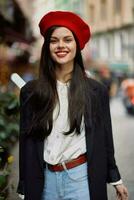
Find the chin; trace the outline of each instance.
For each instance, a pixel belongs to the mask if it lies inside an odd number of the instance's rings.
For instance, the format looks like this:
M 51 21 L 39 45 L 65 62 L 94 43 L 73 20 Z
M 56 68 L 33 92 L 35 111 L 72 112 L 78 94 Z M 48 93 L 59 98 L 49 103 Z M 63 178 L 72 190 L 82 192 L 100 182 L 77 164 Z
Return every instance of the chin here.
M 71 61 L 70 60 L 66 60 L 62 61 L 56 60 L 56 63 L 60 65 L 68 64 L 70 62 L 71 64 Z

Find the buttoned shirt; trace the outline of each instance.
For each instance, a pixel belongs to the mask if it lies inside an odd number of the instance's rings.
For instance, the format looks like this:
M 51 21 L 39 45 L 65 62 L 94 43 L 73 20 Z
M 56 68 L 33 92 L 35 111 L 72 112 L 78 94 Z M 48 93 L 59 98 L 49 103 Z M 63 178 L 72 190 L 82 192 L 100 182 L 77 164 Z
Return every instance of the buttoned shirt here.
M 81 135 L 77 135 L 74 130 L 74 132 L 68 135 L 66 135 L 63 133 L 69 131 L 68 107 L 68 95 L 69 83 L 63 83 L 59 81 L 57 81 L 57 91 L 59 99 L 59 104 L 58 102 L 56 106 L 53 113 L 53 127 L 51 133 L 47 138 L 45 141 L 44 150 L 44 160 L 48 163 L 53 165 L 65 161 L 76 158 L 80 155 L 86 152 L 85 132 L 84 121 L 83 117 L 82 119 L 81 126 Z

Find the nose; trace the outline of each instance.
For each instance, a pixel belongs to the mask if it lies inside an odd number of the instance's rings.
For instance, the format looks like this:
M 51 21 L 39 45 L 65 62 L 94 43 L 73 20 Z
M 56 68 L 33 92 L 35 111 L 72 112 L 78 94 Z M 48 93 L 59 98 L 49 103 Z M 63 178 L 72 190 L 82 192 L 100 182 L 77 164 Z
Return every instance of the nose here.
M 65 44 L 63 40 L 59 40 L 58 45 L 59 48 L 61 48 L 65 47 Z

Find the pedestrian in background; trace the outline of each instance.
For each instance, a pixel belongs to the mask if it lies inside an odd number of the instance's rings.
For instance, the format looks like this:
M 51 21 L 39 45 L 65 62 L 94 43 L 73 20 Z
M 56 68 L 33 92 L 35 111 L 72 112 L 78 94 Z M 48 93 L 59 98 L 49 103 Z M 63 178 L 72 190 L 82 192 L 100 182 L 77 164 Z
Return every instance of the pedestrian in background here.
M 44 43 L 42 48 L 40 64 L 39 79 L 29 82 L 21 89 L 20 98 L 21 105 L 20 120 L 20 173 L 18 189 L 18 194 L 23 194 L 25 200 L 107 200 L 107 183 L 113 183 L 119 200 L 126 200 L 128 196 L 127 188 L 123 185 L 116 163 L 114 156 L 114 150 L 111 123 L 108 94 L 106 88 L 96 81 L 86 75 L 82 60 L 81 51 L 89 40 L 91 36 L 89 27 L 79 16 L 74 13 L 66 11 L 52 11 L 43 16 L 39 24 L 40 31 L 44 38 Z

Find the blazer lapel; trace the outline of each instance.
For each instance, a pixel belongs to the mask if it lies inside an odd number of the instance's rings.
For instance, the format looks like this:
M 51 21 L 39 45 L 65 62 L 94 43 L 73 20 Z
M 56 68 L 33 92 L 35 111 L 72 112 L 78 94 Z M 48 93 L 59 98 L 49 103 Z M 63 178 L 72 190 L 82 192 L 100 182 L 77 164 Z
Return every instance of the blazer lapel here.
M 84 115 L 85 123 L 85 129 L 86 145 L 87 149 L 88 163 L 90 163 L 92 158 L 94 145 L 94 139 L 95 133 L 94 135 L 95 131 L 94 132 L 95 128 L 95 112 L 96 102 L 97 104 L 96 99 L 97 89 L 96 87 L 92 85 L 92 86 L 89 86 L 89 91 L 87 92 L 87 96 L 86 96 L 88 104 L 88 106 L 86 108 L 85 117 Z M 90 85 L 90 83 L 88 84 Z

